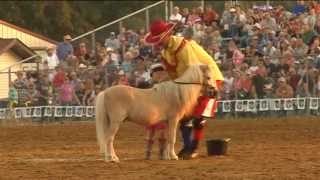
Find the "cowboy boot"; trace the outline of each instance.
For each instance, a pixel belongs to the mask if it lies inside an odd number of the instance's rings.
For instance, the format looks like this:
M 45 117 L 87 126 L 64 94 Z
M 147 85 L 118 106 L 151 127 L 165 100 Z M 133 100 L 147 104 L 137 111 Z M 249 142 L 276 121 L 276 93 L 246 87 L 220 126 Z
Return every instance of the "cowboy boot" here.
M 152 140 L 147 140 L 147 146 L 145 159 L 148 160 L 152 159 L 151 158 L 152 148 L 154 141 Z
M 160 160 L 164 160 L 165 158 L 165 153 L 164 155 L 166 148 L 166 139 L 164 138 L 159 138 L 159 158 Z
M 178 157 L 183 159 L 185 153 L 186 154 L 189 150 L 190 152 L 191 144 L 191 138 L 192 130 L 192 126 L 191 126 L 187 123 L 183 123 L 182 125 L 181 123 L 180 129 L 182 133 L 182 136 L 184 145 L 182 149 L 178 154 Z
M 191 146 L 190 149 L 186 155 L 186 159 L 190 159 L 198 157 L 198 155 L 199 155 L 197 151 L 198 149 L 200 140 L 203 139 L 203 129 L 205 121 L 202 117 L 197 117 L 199 118 L 194 118 L 193 125 L 194 129 L 193 130 L 193 139 L 190 146 Z
M 195 140 L 195 138 L 192 142 L 191 149 L 191 151 L 189 155 L 189 158 L 193 159 L 194 158 L 198 157 L 199 155 L 197 151 L 199 146 L 199 140 Z

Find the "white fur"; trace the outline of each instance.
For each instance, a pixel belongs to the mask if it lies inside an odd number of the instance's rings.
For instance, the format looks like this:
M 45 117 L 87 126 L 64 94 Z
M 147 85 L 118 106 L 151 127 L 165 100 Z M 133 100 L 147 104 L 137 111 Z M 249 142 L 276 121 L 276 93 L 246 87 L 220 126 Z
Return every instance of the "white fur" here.
M 100 152 L 104 153 L 106 161 L 118 162 L 119 160 L 115 153 L 113 146 L 114 137 L 119 129 L 120 123 L 126 120 L 145 125 L 153 124 L 163 120 L 168 122 L 167 134 L 168 138 L 167 144 L 166 159 L 178 159 L 178 158 L 174 150 L 174 146 L 176 139 L 176 131 L 179 120 L 186 116 L 191 115 L 193 109 L 197 102 L 198 97 L 201 95 L 202 86 L 198 84 L 177 84 L 172 81 L 168 81 L 156 85 L 150 89 L 139 89 L 127 86 L 114 86 L 103 91 L 97 96 L 96 105 L 96 128 L 98 143 L 100 147 Z M 209 68 L 203 68 L 203 65 L 197 65 L 189 68 L 180 78 L 176 79 L 177 82 L 202 83 L 207 83 L 211 81 L 203 82 L 208 74 Z

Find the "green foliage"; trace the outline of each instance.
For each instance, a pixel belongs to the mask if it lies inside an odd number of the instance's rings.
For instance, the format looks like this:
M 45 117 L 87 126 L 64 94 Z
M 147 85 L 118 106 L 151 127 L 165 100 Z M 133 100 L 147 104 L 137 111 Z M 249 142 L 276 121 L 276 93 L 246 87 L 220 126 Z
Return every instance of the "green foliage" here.
M 0 19 L 8 22 L 28 29 L 35 32 L 42 34 L 58 41 L 61 41 L 63 34 L 68 33 L 74 36 L 76 36 L 91 30 L 102 25 L 119 18 L 155 2 L 157 1 L 0 1 Z M 128 25 L 135 28 L 144 24 L 144 13 L 124 23 L 124 25 Z
M 7 21 L 16 25 L 44 35 L 61 42 L 63 34 L 69 33 L 74 37 L 89 31 L 95 28 L 117 19 L 153 3 L 158 1 L 0 1 L 0 19 Z M 145 13 L 143 12 L 124 21 L 123 25 L 131 29 L 137 29 L 145 27 Z M 164 3 L 156 7 L 150 8 L 150 21 L 161 18 L 164 19 Z M 200 6 L 202 1 L 188 1 L 176 0 L 172 3 L 182 8 L 186 7 L 190 8 Z M 205 1 L 205 4 L 211 4 L 218 12 L 222 12 L 224 5 L 224 1 Z M 281 4 L 287 7 L 291 8 L 295 1 L 270 1 L 271 5 Z M 104 36 L 109 31 L 117 31 L 119 28 L 118 24 L 97 33 L 97 36 Z M 255 3 L 266 3 L 263 1 L 239 1 L 243 5 L 251 5 Z

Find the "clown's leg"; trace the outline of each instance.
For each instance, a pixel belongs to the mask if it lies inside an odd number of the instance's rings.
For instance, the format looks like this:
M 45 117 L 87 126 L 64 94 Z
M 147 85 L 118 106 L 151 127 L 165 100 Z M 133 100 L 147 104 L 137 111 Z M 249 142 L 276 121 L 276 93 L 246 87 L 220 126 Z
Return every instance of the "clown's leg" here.
M 197 149 L 198 151 L 199 144 L 200 142 L 203 138 L 203 134 L 204 126 L 206 122 L 207 121 L 202 118 L 204 117 L 195 117 L 193 123 L 193 139 L 191 145 L 190 158 L 194 158 L 198 156 Z
M 191 147 L 191 143 L 192 127 L 192 119 L 185 119 L 181 121 L 180 128 L 182 135 L 184 145 L 182 149 L 178 154 L 178 155 L 180 158 L 188 151 L 190 151 Z

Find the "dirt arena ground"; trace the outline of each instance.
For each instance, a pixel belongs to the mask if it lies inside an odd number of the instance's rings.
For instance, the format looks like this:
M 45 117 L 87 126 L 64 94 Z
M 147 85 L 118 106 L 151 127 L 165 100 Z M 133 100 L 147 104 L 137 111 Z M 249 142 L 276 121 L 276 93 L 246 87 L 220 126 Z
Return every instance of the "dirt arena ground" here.
M 104 162 L 98 152 L 98 148 L 96 144 L 95 126 L 93 122 L 72 122 L 44 124 L 29 124 L 17 125 L 2 123 L 0 127 L 0 179 L 33 179 L 83 179 L 87 180 L 98 179 L 126 179 L 150 179 L 154 180 L 161 179 L 196 179 L 200 180 L 215 179 L 320 179 L 320 119 L 313 119 L 291 118 L 292 119 L 224 120 L 209 121 L 206 131 L 206 139 L 231 137 L 227 156 L 213 157 L 206 156 L 205 142 L 201 144 L 201 157 L 195 160 L 161 161 L 157 160 L 157 145 L 152 161 L 143 160 L 145 144 L 145 133 L 142 127 L 129 123 L 123 124 L 116 139 L 115 148 L 122 162 L 118 164 Z M 177 140 L 176 152 L 180 149 L 181 142 Z

